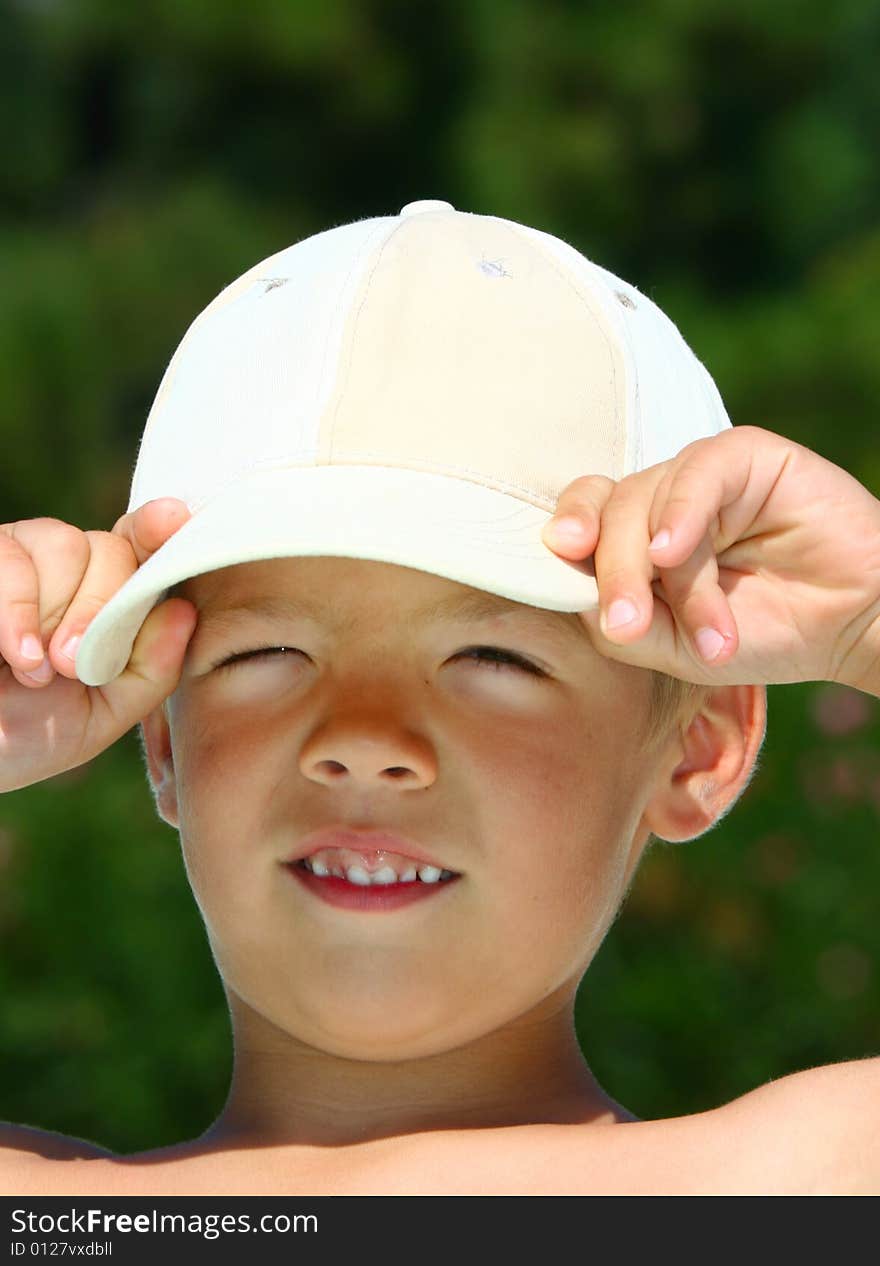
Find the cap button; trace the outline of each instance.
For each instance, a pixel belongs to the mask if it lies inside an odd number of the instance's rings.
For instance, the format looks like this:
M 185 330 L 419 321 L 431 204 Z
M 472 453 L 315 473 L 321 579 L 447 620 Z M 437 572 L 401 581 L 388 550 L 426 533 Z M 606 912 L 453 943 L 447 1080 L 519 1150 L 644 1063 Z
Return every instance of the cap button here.
M 448 202 L 439 200 L 420 200 L 406 204 L 399 213 L 400 217 L 406 217 L 412 215 L 426 212 L 447 211 L 454 211 L 455 208 Z

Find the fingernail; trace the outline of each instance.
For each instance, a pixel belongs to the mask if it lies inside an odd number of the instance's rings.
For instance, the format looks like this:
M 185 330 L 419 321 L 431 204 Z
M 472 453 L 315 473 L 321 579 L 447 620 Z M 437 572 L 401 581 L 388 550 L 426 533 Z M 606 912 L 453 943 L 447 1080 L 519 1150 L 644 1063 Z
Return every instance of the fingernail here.
M 559 544 L 568 545 L 580 544 L 585 538 L 585 528 L 583 523 L 574 516 L 564 516 L 556 520 L 550 520 L 545 529 L 546 533 Z
M 39 661 L 42 660 L 44 653 L 42 645 L 39 639 L 34 634 L 29 634 L 22 637 L 20 644 L 20 652 L 23 658 Z
M 82 639 L 80 635 L 73 635 L 65 642 L 61 649 L 61 654 L 72 661 L 75 661 L 76 651 Z
M 708 662 L 715 659 L 723 647 L 725 639 L 718 631 L 709 627 L 699 629 L 696 633 L 694 640 L 701 657 Z
M 45 684 L 51 680 L 54 674 L 54 670 L 48 657 L 45 657 L 39 667 L 32 672 L 23 674 L 39 684 Z
M 638 615 L 637 607 L 629 600 L 621 598 L 611 603 L 606 616 L 605 627 L 609 631 L 622 627 L 632 622 Z
M 650 542 L 649 549 L 655 550 L 664 548 L 669 542 L 671 538 L 669 530 L 664 528 L 659 531 Z

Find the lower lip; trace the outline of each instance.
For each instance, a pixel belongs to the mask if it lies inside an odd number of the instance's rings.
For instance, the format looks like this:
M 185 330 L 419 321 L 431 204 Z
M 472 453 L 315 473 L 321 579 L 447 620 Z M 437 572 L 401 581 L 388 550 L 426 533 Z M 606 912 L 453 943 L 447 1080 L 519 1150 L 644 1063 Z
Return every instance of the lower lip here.
M 376 912 L 394 910 L 438 895 L 441 891 L 455 886 L 458 876 L 431 884 L 417 880 L 407 883 L 361 886 L 335 876 L 320 877 L 301 866 L 294 864 L 285 864 L 285 868 L 306 888 L 328 904 L 344 909 Z

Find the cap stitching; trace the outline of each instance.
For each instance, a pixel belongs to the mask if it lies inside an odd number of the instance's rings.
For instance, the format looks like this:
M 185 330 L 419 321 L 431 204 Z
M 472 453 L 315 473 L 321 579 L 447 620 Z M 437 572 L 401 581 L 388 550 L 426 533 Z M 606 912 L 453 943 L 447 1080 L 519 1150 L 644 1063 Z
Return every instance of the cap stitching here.
M 601 336 L 609 353 L 610 369 L 615 409 L 615 424 L 612 451 L 615 469 L 619 469 L 621 461 L 619 449 L 620 431 L 619 399 L 614 351 L 607 331 L 594 312 L 590 303 L 571 275 L 561 270 L 559 263 L 545 247 L 541 240 L 521 231 L 522 227 L 516 222 L 493 216 L 492 218 L 511 227 L 549 263 L 559 277 L 573 292 L 583 305 Z M 572 250 L 576 249 L 561 239 L 556 239 Z M 581 256 L 585 263 L 590 264 L 586 257 Z
M 256 274 L 268 261 L 262 259 L 219 290 L 201 311 L 192 319 L 171 356 L 162 375 L 144 425 L 134 462 L 129 501 L 130 510 L 136 505 L 137 490 L 140 484 L 139 462 L 147 439 L 163 407 L 166 395 L 170 394 L 176 378 L 186 345 L 206 318 L 218 309 L 234 301 L 254 284 Z
M 552 500 L 548 498 L 543 498 L 531 488 L 492 476 L 487 477 L 485 471 L 465 466 L 444 464 L 413 458 L 393 462 L 394 468 L 423 470 L 427 472 L 455 476 L 465 475 L 470 481 L 485 487 L 520 493 L 542 502 Z M 389 465 L 389 456 L 387 452 L 372 450 L 355 450 L 347 449 L 335 457 L 333 464 L 352 465 L 365 458 L 375 457 L 383 459 L 383 465 Z M 340 457 L 354 460 L 339 460 Z
M 389 243 L 406 223 L 398 218 L 379 249 L 366 280 L 361 300 L 354 315 L 348 345 L 344 370 L 337 378 L 337 382 L 345 383 L 336 393 L 336 401 L 331 418 L 326 420 L 326 438 L 319 446 L 319 460 L 323 459 L 329 461 L 333 459 L 333 440 L 336 423 L 343 399 L 349 383 L 349 377 L 356 341 L 357 330 L 363 309 L 367 301 L 375 274 Z
M 364 257 L 372 248 L 374 239 L 385 229 L 385 218 L 379 218 L 376 227 L 362 247 L 355 255 L 351 262 L 343 283 L 338 292 L 336 303 L 333 310 L 334 319 L 341 310 L 343 296 L 352 276 Z M 330 320 L 327 325 L 322 353 L 322 361 L 320 373 L 317 380 L 315 394 L 313 400 L 316 411 L 325 385 L 328 369 L 328 356 L 330 339 L 334 321 Z M 319 459 L 325 445 L 321 440 L 322 423 L 318 424 L 318 441 L 316 447 L 316 453 Z
M 559 497 L 543 497 L 529 488 L 500 479 L 493 479 L 487 483 L 484 472 L 465 467 L 444 466 L 415 459 L 390 465 L 387 453 L 364 451 L 350 451 L 343 456 L 358 459 L 375 456 L 383 460 L 373 465 L 396 469 L 420 470 L 430 473 L 453 477 L 465 477 L 468 481 L 492 490 L 522 494 L 529 504 L 539 509 L 553 512 Z M 238 467 L 236 471 L 204 497 L 188 504 L 193 516 L 233 485 L 252 474 L 278 470 L 297 468 L 307 469 L 311 466 L 356 465 L 360 462 L 335 459 L 329 463 L 309 461 L 308 457 L 301 462 L 287 458 L 260 459 L 245 467 Z

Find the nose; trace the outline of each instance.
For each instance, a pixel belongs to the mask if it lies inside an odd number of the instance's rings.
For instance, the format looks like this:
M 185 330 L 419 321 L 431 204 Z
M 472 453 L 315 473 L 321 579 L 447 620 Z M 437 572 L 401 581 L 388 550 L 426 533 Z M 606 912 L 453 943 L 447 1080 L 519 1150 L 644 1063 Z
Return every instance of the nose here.
M 310 780 L 329 786 L 349 785 L 365 789 L 396 788 L 403 790 L 428 788 L 436 780 L 437 766 L 434 748 L 427 739 L 393 720 L 387 713 L 362 713 L 330 717 L 312 733 L 303 747 L 300 758 L 300 771 Z

